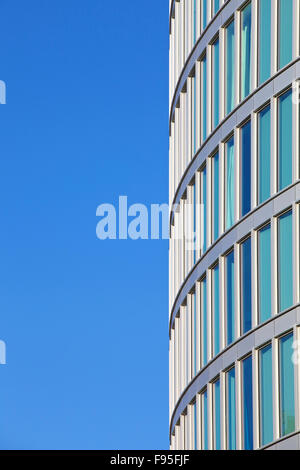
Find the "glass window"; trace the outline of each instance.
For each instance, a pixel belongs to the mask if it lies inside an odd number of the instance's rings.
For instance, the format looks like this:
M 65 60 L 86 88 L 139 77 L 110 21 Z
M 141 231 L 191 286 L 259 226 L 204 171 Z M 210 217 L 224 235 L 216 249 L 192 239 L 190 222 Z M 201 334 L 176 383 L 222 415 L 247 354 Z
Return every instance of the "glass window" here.
M 214 383 L 213 388 L 213 396 L 214 404 L 213 408 L 214 416 L 214 450 L 221 450 L 221 416 L 220 405 L 221 401 L 220 392 L 220 379 L 219 379 Z
M 214 14 L 216 14 L 218 12 L 219 8 L 220 4 L 219 6 L 220 0 L 214 0 Z
M 259 322 L 262 323 L 268 320 L 271 316 L 271 232 L 270 225 L 267 225 L 258 232 L 258 275 L 259 311 Z
M 206 276 L 201 282 L 201 302 L 202 324 L 202 366 L 204 367 L 207 363 L 207 292 L 206 287 L 207 285 L 206 280 Z
M 208 399 L 207 390 L 204 390 L 206 391 L 202 393 L 201 399 L 202 397 L 202 449 L 204 450 L 208 450 Z
M 241 244 L 241 303 L 242 325 L 242 330 L 243 334 L 247 333 L 252 327 L 252 292 L 251 269 L 251 239 L 250 237 Z
M 251 76 L 251 2 L 241 11 L 241 98 L 242 100 L 249 95 L 251 83 L 250 84 Z
M 204 30 L 206 28 L 207 24 L 207 1 L 209 0 L 201 0 L 202 2 L 202 29 Z
M 226 301 L 227 313 L 226 317 L 227 337 L 227 345 L 231 344 L 234 340 L 235 336 L 234 311 L 234 251 L 231 251 L 226 258 Z
M 197 401 L 196 401 L 193 406 L 194 415 L 193 419 L 194 427 L 194 450 L 197 450 L 198 441 L 197 432 L 198 434 L 197 425 Z
M 270 140 L 271 131 L 270 110 L 270 106 L 266 106 L 258 115 L 258 200 L 259 204 L 260 204 L 270 197 L 270 163 L 271 159 Z
M 219 153 L 214 155 L 212 162 L 212 187 L 213 189 L 212 194 L 213 212 L 213 216 L 212 221 L 213 225 L 212 229 L 213 235 L 213 240 L 216 241 L 219 236 Z
M 272 0 L 259 0 L 259 84 L 261 84 L 267 80 L 270 76 L 271 72 L 271 4 Z
M 194 183 L 193 188 L 193 232 L 194 240 L 193 257 L 193 261 L 194 265 L 196 262 L 196 258 L 197 242 L 197 235 L 196 237 L 197 229 L 197 224 L 196 205 L 196 186 Z
M 219 89 L 219 70 L 220 72 L 219 61 L 220 55 L 219 50 L 220 52 L 219 45 L 219 39 L 217 39 L 213 44 L 212 52 L 213 56 L 212 66 L 213 68 L 212 72 L 213 82 L 213 86 L 212 95 L 213 103 L 212 107 L 213 111 L 213 129 L 215 126 L 216 128 L 219 123 L 219 96 L 220 98 Z
M 278 134 L 278 180 L 279 190 L 281 190 L 292 183 L 292 91 L 290 90 L 279 97 Z
M 202 251 L 205 252 L 207 248 L 207 195 L 207 174 L 206 167 L 204 167 L 204 168 L 201 172 L 201 194 L 202 216 Z
M 197 129 L 198 123 L 197 104 L 197 85 L 195 77 L 193 77 L 193 79 L 192 84 L 193 82 L 192 91 L 192 99 L 193 119 L 193 143 L 192 141 L 193 147 L 193 154 L 195 154 L 197 150 Z
M 279 49 L 278 53 L 279 59 L 279 69 L 283 67 L 287 64 L 292 60 L 293 38 L 293 0 L 279 0 L 278 11 L 279 19 L 278 17 L 279 25 L 278 23 L 279 31 Z
M 226 159 L 225 163 L 226 169 L 226 183 L 225 187 L 226 195 L 225 201 L 226 205 L 225 210 L 226 208 L 226 212 L 225 223 L 226 229 L 228 229 L 233 225 L 234 221 L 234 203 L 235 199 L 234 198 L 235 194 L 234 189 L 235 182 L 234 181 L 234 136 L 225 144 L 226 155 Z
M 243 216 L 247 214 L 251 209 L 251 121 L 248 121 L 241 129 L 241 180 L 241 215 Z
M 253 406 L 252 383 L 252 355 L 242 361 L 243 383 L 243 425 L 244 447 L 245 450 L 253 450 Z
M 195 45 L 197 33 L 196 28 L 197 30 L 197 0 L 193 0 L 193 20 L 194 18 L 193 27 L 193 41 Z
M 193 342 L 192 353 L 192 373 L 194 377 L 197 373 L 197 319 L 196 314 L 197 316 L 196 301 L 196 297 L 195 292 L 192 296 L 192 332 L 193 334 L 192 338 Z
M 234 88 L 234 69 L 235 71 L 234 65 L 235 61 L 234 52 L 234 20 L 226 27 L 226 113 L 229 114 L 233 110 L 234 106 L 234 95 L 235 97 Z
M 236 402 L 235 379 L 235 368 L 232 368 L 227 374 L 227 433 L 227 437 L 228 441 L 227 442 L 229 450 L 236 450 L 236 407 L 235 409 Z
M 201 61 L 201 92 L 202 114 L 202 141 L 205 141 L 207 137 L 207 65 L 206 54 Z
M 273 401 L 272 378 L 272 350 L 271 343 L 259 351 L 260 387 L 260 442 L 261 446 L 266 445 L 273 440 Z
M 292 210 L 282 215 L 278 220 L 278 264 L 279 298 L 279 310 L 280 312 L 290 307 L 293 303 L 293 246 L 292 223 Z
M 220 291 L 219 284 L 219 265 L 216 265 L 213 270 L 212 283 L 212 288 L 213 296 L 212 300 L 213 314 L 213 327 L 214 335 L 213 342 L 214 356 L 220 352 L 220 294 L 219 289 Z
M 288 334 L 280 339 L 279 344 L 280 368 L 280 436 L 282 437 L 295 431 L 295 408 L 294 385 L 294 365 L 292 359 L 293 347 L 293 333 Z

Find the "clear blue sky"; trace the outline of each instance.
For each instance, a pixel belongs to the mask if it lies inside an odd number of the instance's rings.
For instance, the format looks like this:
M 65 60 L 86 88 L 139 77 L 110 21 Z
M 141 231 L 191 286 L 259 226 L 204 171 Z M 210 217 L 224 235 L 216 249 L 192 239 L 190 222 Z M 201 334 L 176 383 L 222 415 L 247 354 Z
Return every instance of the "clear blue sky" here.
M 119 195 L 127 195 L 129 204 L 137 202 L 149 204 L 167 202 L 168 192 L 168 0 L 47 0 L 3 0 L 0 4 L 0 79 L 7 83 L 7 104 L 0 107 L 0 213 L 1 217 L 0 278 L 0 338 L 7 343 L 7 366 L 0 365 L 0 449 L 159 449 L 168 447 L 168 241 L 101 241 L 96 238 L 96 208 L 101 202 L 116 203 Z

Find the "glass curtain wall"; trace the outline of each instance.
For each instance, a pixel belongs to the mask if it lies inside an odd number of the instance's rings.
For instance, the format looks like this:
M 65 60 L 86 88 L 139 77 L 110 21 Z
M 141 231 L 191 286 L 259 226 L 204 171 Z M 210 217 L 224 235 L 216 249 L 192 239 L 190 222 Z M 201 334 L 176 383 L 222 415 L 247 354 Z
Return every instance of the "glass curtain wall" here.
M 234 139 L 233 135 L 226 144 L 225 151 L 226 149 L 226 159 L 225 163 L 226 169 L 226 183 L 225 187 L 226 195 L 225 201 L 226 205 L 226 209 L 225 226 L 227 230 L 233 225 L 234 221 L 234 211 L 235 193 L 234 189 L 235 185 L 234 176 Z
M 281 190 L 292 183 L 292 108 L 292 91 L 290 90 L 279 97 L 278 110 L 279 115 L 278 118 L 278 185 L 278 189 Z
M 278 0 L 278 18 L 279 22 L 278 26 L 279 30 L 278 45 L 278 51 L 279 69 L 283 68 L 287 64 L 292 60 L 293 48 L 293 0 Z
M 251 82 L 251 18 L 252 16 L 251 11 L 252 7 L 250 1 L 246 6 L 241 12 L 241 98 L 242 100 L 248 96 L 250 92 Z
M 225 35 L 226 39 L 226 114 L 228 114 L 233 110 L 234 106 L 235 97 L 234 80 L 235 63 L 234 52 L 235 51 L 234 44 L 234 20 L 227 26 Z
M 271 229 L 269 224 L 261 229 L 258 233 L 258 287 L 259 309 L 259 323 L 262 323 L 268 320 L 271 316 Z
M 258 9 L 259 22 L 258 29 L 259 39 L 258 37 L 259 49 L 259 65 L 258 70 L 259 80 L 259 84 L 261 84 L 267 80 L 270 76 L 271 72 L 271 10 L 272 0 L 259 0 Z
M 278 278 L 279 284 L 278 288 L 279 292 L 279 310 L 280 312 L 285 310 L 293 305 L 293 245 L 292 222 L 292 210 L 280 216 L 278 220 Z
M 260 387 L 260 442 L 261 446 L 267 445 L 268 443 L 272 442 L 273 438 L 273 405 L 272 374 L 272 350 L 271 343 L 259 351 Z
M 280 375 L 279 379 L 280 383 L 280 436 L 282 437 L 295 431 L 295 407 L 294 384 L 294 365 L 291 356 L 293 349 L 293 332 L 280 339 L 279 343 Z
M 270 173 L 271 151 L 270 145 L 271 133 L 271 125 L 270 110 L 270 106 L 266 106 L 258 115 L 258 203 L 260 204 L 270 197 Z
M 246 450 L 253 450 L 253 409 L 252 370 L 252 355 L 243 360 L 242 364 L 243 396 L 243 426 L 244 448 Z
M 241 304 L 242 326 L 242 333 L 244 334 L 251 330 L 252 326 L 252 298 L 251 264 L 252 259 L 251 252 L 251 239 L 249 236 L 241 245 Z

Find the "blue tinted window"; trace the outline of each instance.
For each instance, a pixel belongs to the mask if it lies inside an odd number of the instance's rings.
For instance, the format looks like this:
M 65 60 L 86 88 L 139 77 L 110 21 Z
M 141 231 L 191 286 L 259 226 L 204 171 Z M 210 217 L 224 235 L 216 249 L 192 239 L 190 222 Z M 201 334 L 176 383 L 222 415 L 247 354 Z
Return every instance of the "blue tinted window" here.
M 235 184 L 234 177 L 234 138 L 232 137 L 226 144 L 226 229 L 228 229 L 233 225 L 234 221 L 234 211 L 235 193 L 234 188 Z
M 285 337 L 281 338 L 279 347 L 280 353 L 280 435 L 284 436 L 295 431 L 295 408 L 294 385 L 294 365 L 292 360 L 293 332 Z
M 197 450 L 198 441 L 198 437 L 197 420 L 197 403 L 196 401 L 193 407 L 194 411 L 194 450 Z
M 272 349 L 270 344 L 260 351 L 260 436 L 261 446 L 265 445 L 269 443 L 273 440 L 273 407 L 272 374 Z
M 207 64 L 206 55 L 202 60 L 202 112 L 202 140 L 205 141 L 207 137 Z
M 279 140 L 278 144 L 279 148 L 278 159 L 278 175 L 279 191 L 292 183 L 292 91 L 290 90 L 279 97 Z
M 213 163 L 212 167 L 213 175 L 213 192 L 212 196 L 213 202 L 213 209 L 214 213 L 213 218 L 213 237 L 215 242 L 219 236 L 219 154 L 217 153 L 213 158 L 212 163 Z
M 279 68 L 283 67 L 292 60 L 293 36 L 293 0 L 279 0 L 279 38 Z
M 194 265 L 196 262 L 196 252 L 197 248 L 196 235 L 197 226 L 196 213 L 196 186 L 194 183 L 193 188 L 193 226 L 194 240 L 194 244 L 193 259 Z
M 207 0 L 202 0 L 202 29 L 205 29 L 207 25 Z
M 216 450 L 220 450 L 221 448 L 221 421 L 220 400 L 220 380 L 219 380 L 215 382 L 214 387 L 214 449 Z
M 259 3 L 259 82 L 260 84 L 266 81 L 270 77 L 271 69 L 271 4 L 272 0 L 260 0 Z
M 214 355 L 217 355 L 220 351 L 220 304 L 219 281 L 219 265 L 217 265 L 213 270 L 213 314 L 214 336 Z
M 219 8 L 219 0 L 214 0 L 214 14 L 216 14 L 218 12 Z
M 290 307 L 293 303 L 293 247 L 292 224 L 292 210 L 279 218 L 278 223 L 278 251 L 279 291 L 279 311 L 282 311 Z
M 253 450 L 253 407 L 252 384 L 252 355 L 243 361 L 243 411 L 244 449 L 247 450 Z
M 193 298 L 193 321 L 194 341 L 193 360 L 194 367 L 193 369 L 194 373 L 194 377 L 197 373 L 197 325 L 197 309 L 196 296 L 194 293 Z
M 251 2 L 241 11 L 241 99 L 243 99 L 249 95 L 250 91 L 251 67 Z
M 204 367 L 207 363 L 207 299 L 206 282 L 206 278 L 204 278 L 201 282 L 201 299 L 202 321 L 202 363 Z
M 193 134 L 193 153 L 195 154 L 197 149 L 196 146 L 196 140 L 198 124 L 197 115 L 197 99 L 196 101 L 197 93 L 197 86 L 195 78 L 193 80 L 193 121 L 194 125 Z
M 235 62 L 234 53 L 234 22 L 232 21 L 226 29 L 226 114 L 230 113 L 234 107 L 234 99 L 235 95 L 234 90 L 234 60 Z
M 206 236 L 207 230 L 207 174 L 206 167 L 202 170 L 201 174 L 202 192 L 202 198 L 201 203 L 202 201 L 203 219 L 203 233 L 202 248 L 203 252 L 205 252 L 207 247 L 207 234 Z
M 228 449 L 231 450 L 236 450 L 236 409 L 235 407 L 236 403 L 235 380 L 235 370 L 233 367 L 227 374 L 227 415 Z
M 252 297 L 251 264 L 251 238 L 248 238 L 241 246 L 241 293 L 242 327 L 244 334 L 249 331 L 252 327 L 252 302 L 251 295 Z
M 203 403 L 202 406 L 202 411 L 203 431 L 203 443 L 202 441 L 203 450 L 208 450 L 208 400 L 207 391 L 205 391 L 202 396 Z
M 213 117 L 214 128 L 215 127 L 219 124 L 219 60 L 220 56 L 219 51 L 219 39 L 217 39 L 213 45 Z
M 242 196 L 241 206 L 242 212 L 242 216 L 246 215 L 251 209 L 251 121 L 250 121 L 241 128 L 242 137 L 242 149 L 241 164 L 242 182 L 241 186 Z
M 196 1 L 198 0 L 194 0 L 193 5 L 193 17 L 194 21 L 193 28 L 194 32 L 193 37 L 193 41 L 195 45 L 196 39 L 196 26 L 197 22 L 196 15 Z
M 270 197 L 270 158 L 271 154 L 270 145 L 271 126 L 270 119 L 270 106 L 268 106 L 259 113 L 258 120 L 259 131 L 258 134 L 258 195 L 259 204 L 263 202 Z
M 226 296 L 227 318 L 227 345 L 231 344 L 234 340 L 235 336 L 234 313 L 234 252 L 232 251 L 227 255 L 226 260 Z
M 261 324 L 271 317 L 271 235 L 270 224 L 259 231 L 258 237 L 259 261 L 258 259 L 259 268 L 258 266 L 259 277 L 258 281 L 259 301 L 259 320 Z

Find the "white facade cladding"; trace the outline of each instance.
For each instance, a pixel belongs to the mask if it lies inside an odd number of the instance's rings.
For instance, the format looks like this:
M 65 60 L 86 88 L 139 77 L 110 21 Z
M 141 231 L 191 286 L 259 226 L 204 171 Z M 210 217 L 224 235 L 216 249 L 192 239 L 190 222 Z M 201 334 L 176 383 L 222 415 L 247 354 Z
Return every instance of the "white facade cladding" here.
M 170 449 L 220 450 L 259 449 L 300 449 L 300 153 L 299 149 L 300 109 L 300 0 L 179 0 L 170 0 L 170 207 L 170 281 L 169 304 L 170 404 Z

